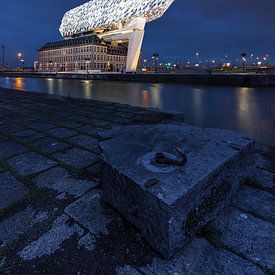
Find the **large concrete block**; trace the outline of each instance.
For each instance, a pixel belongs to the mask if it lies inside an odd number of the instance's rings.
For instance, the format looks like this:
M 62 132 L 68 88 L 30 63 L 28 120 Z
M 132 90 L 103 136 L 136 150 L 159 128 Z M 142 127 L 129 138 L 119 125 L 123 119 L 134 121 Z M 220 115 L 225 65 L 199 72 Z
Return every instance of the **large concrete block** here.
M 245 135 L 227 130 L 211 129 L 202 129 L 194 126 L 183 124 L 161 124 L 163 125 L 135 126 L 114 130 L 114 138 L 100 143 L 103 150 L 101 168 L 103 183 L 103 190 L 106 200 L 140 230 L 149 243 L 164 256 L 169 258 L 181 247 L 187 243 L 203 226 L 217 217 L 229 203 L 238 190 L 240 185 L 251 172 L 254 166 L 254 141 Z M 175 148 L 179 148 L 185 151 L 187 156 L 187 162 L 184 166 L 160 165 L 154 161 L 156 153 L 161 152 L 173 159 L 180 159 L 179 155 L 175 152 Z

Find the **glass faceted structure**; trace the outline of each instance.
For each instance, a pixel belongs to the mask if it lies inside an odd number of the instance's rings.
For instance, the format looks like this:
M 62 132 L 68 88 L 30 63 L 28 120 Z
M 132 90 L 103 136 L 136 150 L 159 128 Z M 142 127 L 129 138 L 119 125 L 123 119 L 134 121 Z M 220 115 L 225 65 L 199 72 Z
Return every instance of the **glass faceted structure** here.
M 161 17 L 174 1 L 175 0 L 92 0 L 65 13 L 60 26 L 60 32 L 64 38 L 70 38 L 84 35 L 95 34 L 104 41 L 114 43 L 128 43 L 128 53 L 127 58 L 126 71 L 131 72 L 135 72 L 137 67 L 138 61 L 140 54 L 144 33 L 145 24 Z

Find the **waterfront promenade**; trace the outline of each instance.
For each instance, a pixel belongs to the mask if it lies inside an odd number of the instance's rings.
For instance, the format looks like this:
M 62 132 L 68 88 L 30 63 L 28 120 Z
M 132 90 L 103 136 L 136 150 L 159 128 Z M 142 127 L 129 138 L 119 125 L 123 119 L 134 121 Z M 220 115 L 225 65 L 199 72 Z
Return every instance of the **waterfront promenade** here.
M 131 226 L 101 198 L 101 180 L 99 172 L 99 161 L 101 153 L 99 141 L 112 138 L 110 134 L 112 127 L 125 125 L 167 123 L 181 119 L 179 115 L 167 114 L 120 104 L 59 97 L 36 93 L 0 89 L 0 198 L 0 274 L 173 274 L 271 274 L 275 272 L 275 197 L 274 174 L 275 168 L 274 149 L 258 144 L 256 146 L 256 164 L 254 180 L 248 181 L 240 190 L 234 201 L 221 217 L 206 227 L 195 239 L 182 249 L 169 261 L 165 260 L 152 250 L 136 229 Z

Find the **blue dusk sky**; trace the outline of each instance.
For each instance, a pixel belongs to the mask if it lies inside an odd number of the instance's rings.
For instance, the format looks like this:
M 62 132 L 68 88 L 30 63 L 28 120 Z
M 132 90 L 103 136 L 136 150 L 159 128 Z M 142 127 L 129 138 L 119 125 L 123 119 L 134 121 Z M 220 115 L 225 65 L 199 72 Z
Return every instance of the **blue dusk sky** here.
M 151 23 L 146 26 L 146 34 L 143 46 L 143 57 L 150 57 L 154 52 L 158 52 L 163 61 L 186 61 L 190 59 L 195 59 L 195 53 L 199 51 L 201 60 L 216 58 L 222 59 L 227 54 L 231 60 L 239 57 L 241 52 L 246 52 L 261 57 L 268 54 L 273 62 L 275 54 L 275 18 L 274 14 L 275 6 L 275 0 L 175 0 L 172 6 L 162 18 Z M 16 55 L 19 51 L 23 53 L 26 65 L 32 65 L 37 58 L 36 50 L 48 41 L 62 40 L 58 30 L 62 17 L 66 11 L 85 2 L 78 0 L 0 0 L 0 42 L 6 46 L 6 60 L 8 64 L 16 65 Z

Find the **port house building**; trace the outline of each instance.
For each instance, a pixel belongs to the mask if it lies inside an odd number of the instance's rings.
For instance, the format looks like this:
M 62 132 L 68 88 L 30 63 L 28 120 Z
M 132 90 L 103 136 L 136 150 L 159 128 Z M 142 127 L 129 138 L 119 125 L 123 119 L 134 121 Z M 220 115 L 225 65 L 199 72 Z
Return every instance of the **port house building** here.
M 47 43 L 38 52 L 38 67 L 40 71 L 81 71 L 85 70 L 112 71 L 117 72 L 121 71 L 132 72 L 136 72 L 139 62 L 146 24 L 161 17 L 175 0 L 90 0 L 81 5 L 66 12 L 62 19 L 59 30 L 65 41 Z
M 38 50 L 38 71 L 57 72 L 93 71 L 110 72 L 120 72 L 125 71 L 127 55 L 127 46 L 104 42 L 95 35 L 87 36 L 64 40 L 56 42 L 50 42 L 46 44 Z

